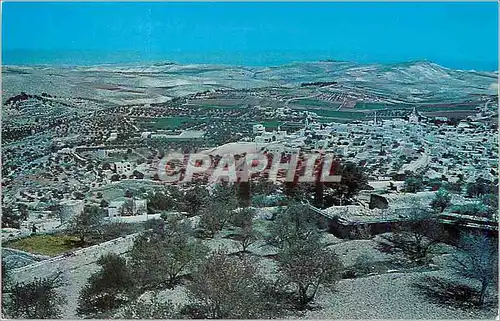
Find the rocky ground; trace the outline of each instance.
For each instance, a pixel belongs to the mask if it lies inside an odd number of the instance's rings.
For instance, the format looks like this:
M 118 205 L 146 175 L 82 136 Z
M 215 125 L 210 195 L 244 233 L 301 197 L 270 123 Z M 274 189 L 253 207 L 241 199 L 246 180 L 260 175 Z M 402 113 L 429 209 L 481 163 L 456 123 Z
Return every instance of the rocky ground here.
M 297 315 L 292 318 L 323 319 L 456 319 L 493 319 L 497 314 L 495 308 L 475 309 L 465 310 L 432 302 L 416 290 L 414 283 L 426 276 L 453 277 L 447 266 L 450 262 L 447 258 L 452 248 L 445 245 L 438 246 L 431 261 L 431 268 L 425 267 L 424 271 L 412 269 L 393 269 L 389 266 L 367 275 L 350 279 L 342 279 L 337 285 L 334 292 L 322 288 L 318 293 L 312 309 Z M 85 285 L 86 281 L 99 267 L 93 262 L 104 252 L 126 253 L 132 244 L 132 237 L 126 237 L 98 246 L 85 249 L 73 256 L 37 263 L 14 271 L 14 278 L 18 280 L 26 280 L 34 276 L 44 276 L 58 270 L 62 270 L 65 283 L 59 290 L 67 298 L 63 318 L 68 319 L 76 318 L 76 310 L 79 291 Z M 325 234 L 325 239 L 337 253 L 346 267 L 353 266 L 361 256 L 373 263 L 396 262 L 402 259 L 401 254 L 388 254 L 377 251 L 378 237 L 367 240 L 345 240 L 339 239 L 330 234 Z M 267 278 L 274 279 L 276 265 L 273 259 L 264 256 L 276 253 L 276 249 L 259 242 L 249 247 L 253 254 L 259 258 L 260 271 Z M 175 304 L 187 303 L 187 294 L 184 286 L 180 285 L 173 289 L 163 291 L 158 298 L 171 301 Z M 222 246 L 231 251 L 238 251 L 238 243 L 225 237 L 228 233 L 221 233 L 219 237 L 205 241 L 210 248 L 215 249 Z M 490 288 L 490 302 L 496 301 L 497 294 Z

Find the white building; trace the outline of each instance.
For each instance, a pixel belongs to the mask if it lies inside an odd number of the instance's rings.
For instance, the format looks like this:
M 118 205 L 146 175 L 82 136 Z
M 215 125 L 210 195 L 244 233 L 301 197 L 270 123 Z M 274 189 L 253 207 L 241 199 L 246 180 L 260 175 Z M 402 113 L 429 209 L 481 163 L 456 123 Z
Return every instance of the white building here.
M 117 138 L 117 133 L 111 133 L 109 139 L 108 137 L 107 141 L 115 141 Z
M 265 132 L 265 127 L 261 124 L 255 124 L 257 125 L 253 125 L 253 134 L 258 134 L 260 135 Z
M 125 204 L 129 200 L 123 199 L 120 200 L 110 201 L 108 208 L 108 216 L 111 217 L 118 217 L 122 215 L 122 210 Z M 142 215 L 147 213 L 147 200 L 143 199 L 130 199 L 132 203 L 132 215 Z
M 83 213 L 84 209 L 84 201 L 82 200 L 65 200 L 67 201 L 62 201 L 60 204 L 61 207 L 59 213 L 61 221 L 61 223 L 64 223 L 69 221 L 74 217 Z
M 124 174 L 126 175 L 130 175 L 132 171 L 132 166 L 130 162 L 115 162 L 114 165 L 114 169 L 116 173 L 120 175 Z
M 419 123 L 419 117 L 417 113 L 416 108 L 414 107 L 411 114 L 409 116 L 409 123 Z

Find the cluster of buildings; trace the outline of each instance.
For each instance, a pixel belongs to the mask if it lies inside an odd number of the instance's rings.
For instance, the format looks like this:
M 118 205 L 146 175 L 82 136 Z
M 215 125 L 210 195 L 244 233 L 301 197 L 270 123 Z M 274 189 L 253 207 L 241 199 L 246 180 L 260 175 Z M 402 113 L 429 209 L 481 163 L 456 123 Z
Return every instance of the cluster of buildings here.
M 492 180 L 496 179 L 498 167 L 498 137 L 495 130 L 486 123 L 464 119 L 457 126 L 444 124 L 438 125 L 426 121 L 414 108 L 405 119 L 378 119 L 376 115 L 372 121 L 346 124 L 340 123 L 321 124 L 316 122 L 310 113 L 306 113 L 303 128 L 291 133 L 281 130 L 266 131 L 262 124 L 253 125 L 254 140 L 257 150 L 291 153 L 297 150 L 319 150 L 341 156 L 346 161 L 351 161 L 366 168 L 372 179 L 382 179 L 409 171 L 414 172 L 425 172 L 429 178 L 439 178 L 444 177 L 448 180 L 455 181 L 464 176 L 470 182 L 480 177 Z

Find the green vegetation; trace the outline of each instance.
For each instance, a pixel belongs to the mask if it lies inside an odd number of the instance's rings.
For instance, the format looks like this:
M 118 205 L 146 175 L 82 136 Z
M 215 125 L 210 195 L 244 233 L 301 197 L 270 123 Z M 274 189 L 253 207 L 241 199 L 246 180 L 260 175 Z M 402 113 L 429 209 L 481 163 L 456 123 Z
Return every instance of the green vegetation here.
M 461 205 L 456 205 L 452 207 L 451 208 L 451 212 L 457 213 L 462 215 L 466 215 L 484 217 L 488 217 L 490 214 L 487 206 L 481 203 L 477 202 L 478 203 L 473 203 Z
M 452 198 L 449 192 L 444 189 L 439 189 L 436 194 L 434 199 L 431 203 L 431 207 L 441 213 L 449 206 L 451 205 L 451 198 Z
M 60 254 L 73 249 L 78 246 L 78 237 L 63 235 L 35 235 L 4 244 L 6 248 L 7 247 L 25 251 L 32 253 L 37 254 L 52 256 L 56 256 Z
M 316 113 L 318 116 L 325 117 L 343 118 L 352 119 L 362 119 L 366 117 L 364 113 L 353 111 L 346 111 L 326 110 L 313 110 L 312 112 Z
M 403 187 L 405 192 L 412 193 L 416 193 L 424 190 L 424 185 L 421 177 L 416 177 L 410 176 L 405 179 L 404 185 Z
M 3 284 L 2 299 L 2 317 L 17 319 L 57 319 L 62 317 L 63 306 L 67 301 L 56 289 L 62 285 L 61 273 L 45 278 L 36 278 L 32 281 L 27 283 L 17 282 L 6 287 Z
M 338 103 L 332 103 L 320 100 L 312 99 L 297 99 L 299 100 L 294 100 L 293 103 L 298 105 L 305 106 L 324 107 L 333 107 L 338 106 Z
M 348 123 L 352 121 L 352 119 L 343 118 L 327 117 L 323 117 L 319 119 L 318 120 L 319 123 L 323 123 L 328 124 L 333 122 L 338 123 Z
M 201 104 L 198 106 L 203 108 L 220 109 L 240 109 L 244 108 L 244 106 L 238 105 L 220 106 L 222 105 L 207 105 Z
M 193 123 L 193 125 L 200 122 L 189 117 L 178 116 L 176 117 L 165 117 L 148 119 L 146 118 L 140 119 L 143 123 L 143 127 L 155 130 L 177 129 L 184 125 L 188 123 Z
M 266 120 L 258 123 L 261 124 L 266 128 L 276 128 L 283 125 L 283 122 L 275 120 Z
M 77 314 L 81 316 L 90 316 L 97 317 L 107 312 L 117 308 L 129 301 L 128 297 L 134 286 L 134 280 L 129 270 L 125 259 L 115 254 L 103 254 L 96 263 L 102 268 L 100 270 L 91 275 L 87 283 L 81 291 L 78 302 Z
M 355 104 L 355 109 L 370 110 L 377 110 L 391 108 L 386 105 L 387 104 L 381 103 L 373 103 L 359 102 Z
M 459 105 L 455 106 L 427 106 L 417 107 L 417 110 L 421 112 L 428 112 L 447 111 L 467 111 L 474 110 L 477 108 L 474 106 L 462 105 Z

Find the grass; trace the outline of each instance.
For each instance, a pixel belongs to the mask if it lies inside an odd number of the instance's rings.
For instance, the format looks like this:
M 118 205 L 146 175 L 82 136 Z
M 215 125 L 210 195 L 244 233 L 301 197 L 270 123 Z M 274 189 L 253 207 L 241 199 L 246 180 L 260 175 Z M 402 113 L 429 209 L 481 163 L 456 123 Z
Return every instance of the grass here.
M 315 112 L 318 116 L 325 117 L 341 118 L 352 119 L 362 119 L 366 117 L 364 113 L 358 112 L 341 111 L 327 110 L 316 110 L 312 111 Z
M 196 122 L 192 118 L 179 116 L 180 117 L 165 117 L 149 119 L 143 119 L 144 123 L 144 127 L 150 128 L 155 130 L 168 129 L 178 129 L 183 125 L 190 122 Z
M 455 107 L 433 106 L 417 107 L 417 110 L 421 112 L 427 112 L 446 111 L 450 112 L 457 111 L 471 111 L 476 110 L 476 106 L 462 105 L 458 105 Z
M 368 103 L 362 102 L 360 103 L 356 103 L 355 108 L 356 109 L 368 110 L 372 110 L 387 109 L 388 108 L 386 104 L 382 103 Z
M 323 107 L 327 107 L 338 106 L 338 103 L 332 103 L 324 101 L 313 99 L 297 99 L 299 100 L 294 100 L 293 103 L 298 105 L 305 106 Z
M 77 237 L 61 235 L 37 235 L 24 238 L 5 244 L 5 247 L 16 249 L 36 254 L 51 256 L 55 256 L 73 249 L 77 247 L 77 243 L 78 239 Z
M 213 105 L 207 105 L 201 104 L 198 106 L 204 108 L 221 109 L 242 109 L 243 107 L 244 106 L 236 105 L 227 106 Z

